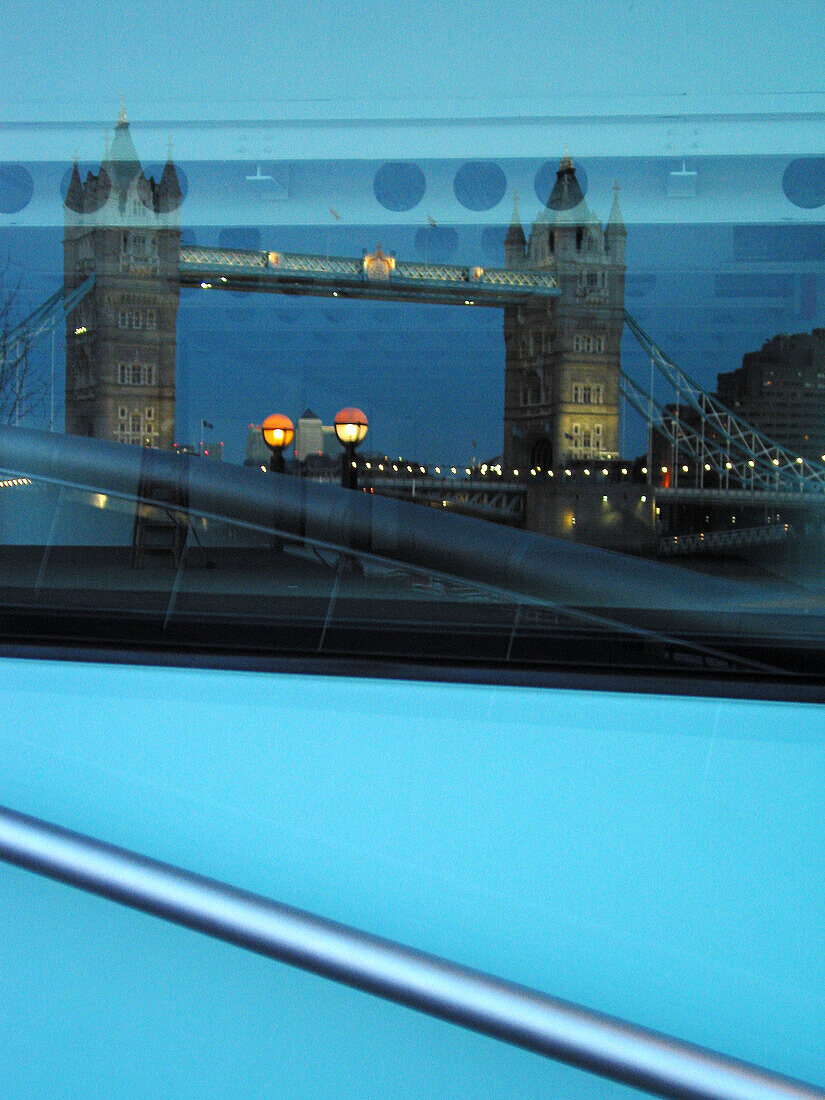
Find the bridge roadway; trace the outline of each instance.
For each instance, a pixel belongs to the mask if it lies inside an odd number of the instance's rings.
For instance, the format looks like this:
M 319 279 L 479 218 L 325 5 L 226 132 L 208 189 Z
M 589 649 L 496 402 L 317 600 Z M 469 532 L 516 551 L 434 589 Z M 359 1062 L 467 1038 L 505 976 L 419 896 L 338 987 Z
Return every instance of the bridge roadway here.
M 801 507 L 825 510 L 825 490 L 818 486 L 812 486 L 800 480 L 800 488 L 796 491 L 785 488 L 779 488 L 772 490 L 738 488 L 654 487 L 653 491 L 657 505 L 667 504 L 671 505 L 696 503 L 753 506 L 761 505 L 770 506 Z
M 362 468 L 359 474 L 360 483 L 376 492 L 432 501 L 445 499 L 449 502 L 470 501 L 511 517 L 518 515 L 522 509 L 528 479 L 510 480 L 494 477 L 435 477 L 429 474 L 417 476 L 370 472 Z M 649 487 L 656 505 L 705 504 L 752 506 L 802 507 L 825 510 L 825 490 L 808 486 L 796 491 L 782 488 L 775 490 L 755 490 L 736 488 L 661 487 L 654 484 Z M 642 487 L 645 483 L 635 478 L 623 479 L 621 483 L 634 483 Z M 579 477 L 564 485 L 592 483 Z M 604 478 L 593 477 L 593 483 L 603 484 Z
M 520 523 L 524 517 L 525 485 L 494 478 L 467 477 L 397 476 L 376 474 L 362 469 L 359 473 L 359 484 L 377 494 L 448 507 L 473 515 L 504 523 Z
M 434 506 L 441 505 L 457 511 L 502 523 L 521 525 L 525 517 L 527 480 L 513 481 L 496 478 L 470 477 L 396 476 L 361 470 L 361 483 L 367 489 L 378 494 L 415 500 Z M 758 525 L 692 531 L 663 535 L 656 540 L 657 554 L 668 557 L 741 551 L 747 547 L 785 543 L 795 531 L 788 523 L 764 524 Z M 699 503 L 732 506 L 756 506 L 825 511 L 825 492 L 808 489 L 800 492 L 733 489 L 663 488 L 653 485 L 651 489 L 655 506 Z M 564 482 L 563 491 L 583 482 L 579 479 L 572 483 Z M 645 484 L 633 478 L 635 484 L 641 488 Z M 594 481 L 601 484 L 603 480 L 597 477 Z
M 536 298 L 559 297 L 560 289 L 554 276 L 544 272 L 526 272 L 476 266 L 397 262 L 393 256 L 384 254 L 379 247 L 374 254 L 354 258 L 186 246 L 180 250 L 179 277 L 181 287 L 388 300 L 501 308 L 525 303 Z

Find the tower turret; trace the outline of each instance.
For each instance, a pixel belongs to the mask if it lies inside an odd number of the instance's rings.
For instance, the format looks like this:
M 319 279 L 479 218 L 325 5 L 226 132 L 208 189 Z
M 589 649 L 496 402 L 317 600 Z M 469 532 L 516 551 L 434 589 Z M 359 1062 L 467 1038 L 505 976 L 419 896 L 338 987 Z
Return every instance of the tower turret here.
M 605 246 L 612 263 L 624 265 L 625 261 L 625 247 L 627 232 L 621 212 L 618 199 L 619 188 L 618 180 L 614 184 L 614 198 L 605 231 Z
M 114 138 L 102 165 L 108 176 L 117 195 L 121 212 L 124 210 L 130 185 L 139 177 L 143 179 L 141 165 L 131 135 L 125 109 L 121 103 L 114 134 Z
M 515 190 L 513 200 L 513 211 L 509 227 L 504 241 L 505 255 L 505 267 L 511 267 L 519 266 L 524 261 L 525 257 L 527 242 L 520 217 L 518 206 L 518 192 Z
M 66 432 L 144 446 L 171 448 L 174 441 L 176 328 L 179 290 L 180 207 L 181 189 L 173 163 L 168 159 L 159 184 L 144 174 L 130 132 L 125 110 L 121 103 L 113 138 L 97 174 L 89 172 L 84 184 L 75 163 L 70 176 L 65 203 L 64 284 L 68 291 L 94 273 L 96 284 L 66 324 Z
M 544 303 L 531 303 L 504 312 L 505 362 L 504 463 L 510 469 L 548 468 L 569 460 L 617 458 L 619 446 L 619 380 L 624 288 L 624 242 L 626 234 L 615 196 L 610 225 L 605 230 L 586 202 L 572 158 L 565 151 L 550 196 L 532 226 L 526 253 L 519 266 L 532 270 L 551 270 L 558 282 L 561 296 Z M 512 224 L 504 245 L 509 267 L 518 254 L 520 224 Z
M 164 213 L 178 209 L 182 201 L 183 195 L 175 166 L 171 158 L 171 149 L 170 154 L 164 166 L 160 181 L 157 188 L 156 197 L 156 207 L 159 212 Z

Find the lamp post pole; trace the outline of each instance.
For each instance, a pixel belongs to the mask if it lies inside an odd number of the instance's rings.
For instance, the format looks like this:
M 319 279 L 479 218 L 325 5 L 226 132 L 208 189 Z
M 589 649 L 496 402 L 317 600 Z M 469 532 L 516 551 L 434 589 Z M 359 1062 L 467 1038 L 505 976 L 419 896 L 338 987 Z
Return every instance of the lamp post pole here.
M 357 490 L 358 486 L 358 477 L 355 453 L 356 449 L 364 439 L 368 429 L 368 422 L 364 413 L 359 409 L 352 407 L 347 407 L 337 413 L 334 420 L 334 428 L 336 436 L 344 449 L 344 455 L 342 461 L 341 483 L 343 488 Z
M 294 427 L 292 422 L 286 415 L 275 413 L 265 418 L 261 428 L 263 438 L 270 451 L 269 468 L 271 472 L 283 474 L 286 470 L 283 453 L 294 437 Z

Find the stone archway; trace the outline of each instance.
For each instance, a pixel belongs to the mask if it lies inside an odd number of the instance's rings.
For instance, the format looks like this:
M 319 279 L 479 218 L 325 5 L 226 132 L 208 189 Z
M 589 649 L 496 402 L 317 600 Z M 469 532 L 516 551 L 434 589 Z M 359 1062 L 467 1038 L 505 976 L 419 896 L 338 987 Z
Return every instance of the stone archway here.
M 551 440 L 546 437 L 542 437 L 535 440 L 532 444 L 530 452 L 530 468 L 553 469 L 553 448 Z

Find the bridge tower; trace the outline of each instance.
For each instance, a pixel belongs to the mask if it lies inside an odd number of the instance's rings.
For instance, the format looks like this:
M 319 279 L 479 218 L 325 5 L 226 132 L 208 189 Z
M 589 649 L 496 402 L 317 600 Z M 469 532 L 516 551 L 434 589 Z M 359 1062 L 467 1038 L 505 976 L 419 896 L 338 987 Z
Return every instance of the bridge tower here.
M 131 136 L 125 111 L 121 105 L 113 140 L 96 175 L 90 171 L 83 182 L 75 162 L 64 204 L 64 288 L 68 292 L 94 273 L 96 285 L 66 323 L 66 432 L 150 447 L 171 448 L 174 443 L 176 330 L 179 289 L 180 220 L 181 188 L 170 153 L 158 182 L 143 173 Z
M 521 224 L 517 203 L 505 241 L 505 267 L 521 270 L 545 270 L 554 273 L 560 286 L 560 297 L 532 305 L 504 309 L 505 363 L 504 464 L 507 469 L 548 468 L 573 459 L 619 457 L 619 400 L 620 346 L 623 324 L 626 232 L 615 186 L 613 204 L 605 229 L 586 204 L 571 158 L 565 154 L 547 204 L 534 223 L 528 241 Z

